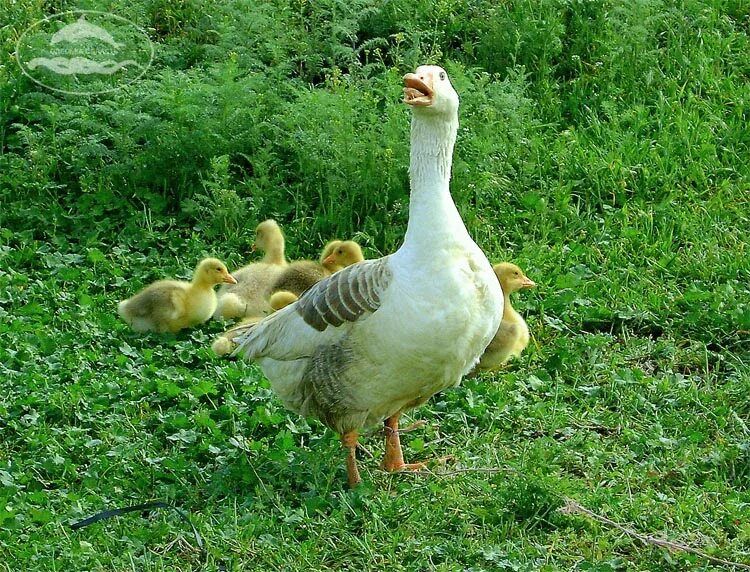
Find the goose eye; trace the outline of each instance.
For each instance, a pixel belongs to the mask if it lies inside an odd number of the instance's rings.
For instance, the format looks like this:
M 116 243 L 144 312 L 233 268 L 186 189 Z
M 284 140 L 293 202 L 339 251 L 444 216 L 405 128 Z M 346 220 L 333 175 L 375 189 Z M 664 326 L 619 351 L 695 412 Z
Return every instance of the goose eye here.
M 440 80 L 445 80 L 446 78 L 446 76 L 445 72 L 440 72 L 439 76 Z
M 218 272 L 222 272 L 222 268 L 220 267 L 216 267 L 216 271 Z

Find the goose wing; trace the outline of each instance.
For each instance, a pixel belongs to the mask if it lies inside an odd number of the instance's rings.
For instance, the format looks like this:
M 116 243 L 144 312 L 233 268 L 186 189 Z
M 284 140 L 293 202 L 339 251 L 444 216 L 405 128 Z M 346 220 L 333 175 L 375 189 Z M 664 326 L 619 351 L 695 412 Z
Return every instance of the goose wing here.
M 313 285 L 294 303 L 255 324 L 241 326 L 231 335 L 238 346 L 233 355 L 238 355 L 251 360 L 267 357 L 281 362 L 311 357 L 321 345 L 333 343 L 350 329 L 380 308 L 384 294 L 391 282 L 392 274 L 389 264 L 389 256 L 374 260 L 368 260 L 352 265 Z

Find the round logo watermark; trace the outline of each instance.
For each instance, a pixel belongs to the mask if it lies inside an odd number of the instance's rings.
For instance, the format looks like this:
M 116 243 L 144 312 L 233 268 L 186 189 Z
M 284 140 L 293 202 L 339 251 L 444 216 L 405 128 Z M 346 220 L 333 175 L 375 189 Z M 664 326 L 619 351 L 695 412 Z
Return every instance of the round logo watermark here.
M 74 10 L 50 16 L 33 24 L 22 33 L 16 45 L 16 57 L 22 72 L 35 82 L 49 89 L 69 94 L 88 95 L 113 91 L 135 81 L 145 74 L 153 59 L 153 45 L 144 30 L 122 17 L 106 12 L 83 10 Z

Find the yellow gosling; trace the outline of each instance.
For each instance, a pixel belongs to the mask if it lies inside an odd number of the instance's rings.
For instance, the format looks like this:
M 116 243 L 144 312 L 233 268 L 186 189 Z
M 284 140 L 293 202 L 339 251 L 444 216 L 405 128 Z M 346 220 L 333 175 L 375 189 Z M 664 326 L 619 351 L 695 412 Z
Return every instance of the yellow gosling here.
M 237 282 L 222 262 L 214 258 L 207 258 L 198 263 L 191 282 L 171 280 L 161 280 L 151 284 L 132 297 L 119 303 L 118 314 L 137 332 L 176 332 L 187 327 L 192 327 L 208 320 L 216 309 L 217 299 L 213 286 L 223 283 L 232 284 Z

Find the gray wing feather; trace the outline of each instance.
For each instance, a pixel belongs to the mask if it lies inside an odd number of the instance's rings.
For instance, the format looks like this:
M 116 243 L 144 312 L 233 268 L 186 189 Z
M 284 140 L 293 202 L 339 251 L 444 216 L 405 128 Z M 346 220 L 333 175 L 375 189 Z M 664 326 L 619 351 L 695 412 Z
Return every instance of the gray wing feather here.
M 387 263 L 388 257 L 372 260 L 364 261 L 341 270 L 310 288 L 300 299 L 296 305 L 297 312 L 301 315 L 305 322 L 317 330 L 324 331 L 329 325 L 338 326 L 345 322 L 354 322 L 364 314 L 373 312 L 380 307 L 380 294 L 390 284 L 391 272 Z
M 374 312 L 380 307 L 381 295 L 390 283 L 392 274 L 388 264 L 388 256 L 374 260 L 368 260 L 352 265 L 313 285 L 294 303 L 252 325 L 243 324 L 227 332 L 238 346 L 232 355 L 240 355 L 248 359 L 264 357 L 286 361 L 309 357 L 318 351 L 320 340 L 316 333 L 300 326 L 305 323 L 318 332 L 323 332 L 330 326 L 334 327 L 355 322 L 365 315 Z

